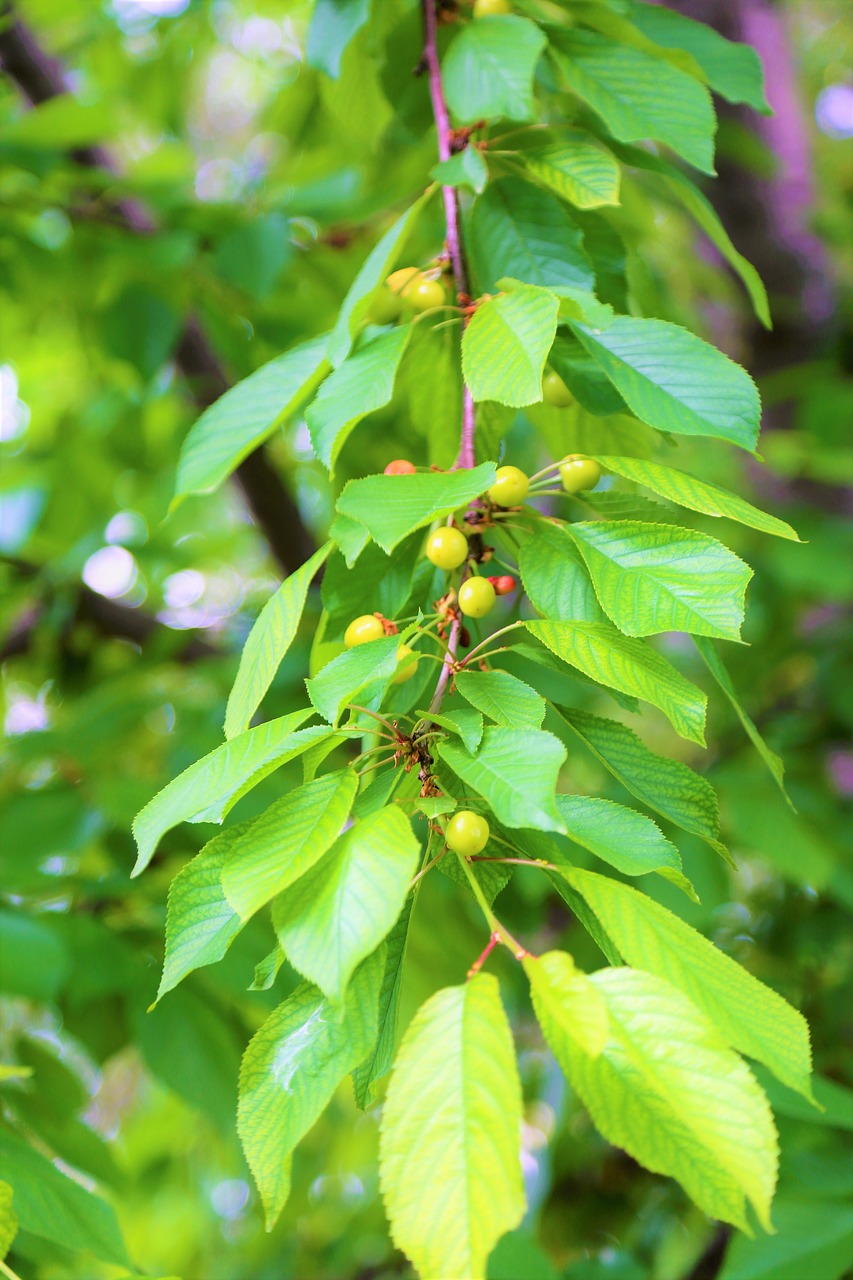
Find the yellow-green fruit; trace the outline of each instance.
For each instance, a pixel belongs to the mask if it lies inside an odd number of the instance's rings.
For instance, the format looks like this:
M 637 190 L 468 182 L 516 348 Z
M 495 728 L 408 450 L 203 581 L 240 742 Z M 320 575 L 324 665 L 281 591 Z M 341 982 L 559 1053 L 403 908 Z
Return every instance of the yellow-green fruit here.
M 480 18 L 490 16 L 498 16 L 508 14 L 512 12 L 511 6 L 508 0 L 474 0 L 473 12 L 474 18 Z
M 352 621 L 346 629 L 344 637 L 345 645 L 350 648 L 381 638 L 385 635 L 385 629 L 381 620 L 374 615 L 361 615 Z
M 401 644 L 397 650 L 397 671 L 392 681 L 396 684 L 403 684 L 415 675 L 419 655 L 407 645 Z
M 403 297 L 406 303 L 416 312 L 421 313 L 443 306 L 447 303 L 447 297 L 443 284 L 437 279 L 430 279 L 420 276 L 406 285 L 403 291 Z
M 494 504 L 506 507 L 510 507 L 522 502 L 527 496 L 529 489 L 529 478 L 523 471 L 513 465 L 506 465 L 497 469 L 495 483 L 488 489 L 488 497 Z
M 426 556 L 436 567 L 446 570 L 452 570 L 459 567 L 468 556 L 468 540 L 461 531 L 451 526 L 441 526 L 432 533 L 427 540 L 425 551 Z
M 376 292 L 368 308 L 367 319 L 374 324 L 389 324 L 399 318 L 403 304 L 401 296 L 384 284 Z
M 445 839 L 449 848 L 465 857 L 472 857 L 482 852 L 488 842 L 490 831 L 488 821 L 472 811 L 462 810 L 455 813 L 448 823 L 445 832 Z
M 562 408 L 570 406 L 574 401 L 574 397 L 565 383 L 555 371 L 549 371 L 543 378 L 542 386 L 543 398 L 545 402 L 553 406 Z
M 496 594 L 493 584 L 486 578 L 472 577 L 461 585 L 458 592 L 458 604 L 462 613 L 468 617 L 479 618 L 488 614 L 494 606 Z
M 409 284 L 421 274 L 419 268 L 412 266 L 397 269 L 386 278 L 385 284 L 391 293 L 401 298 L 407 285 Z
M 559 467 L 559 471 L 563 489 L 568 493 L 573 494 L 580 491 L 594 488 L 601 477 L 601 469 L 598 463 L 593 460 L 582 455 L 571 455 L 565 459 Z

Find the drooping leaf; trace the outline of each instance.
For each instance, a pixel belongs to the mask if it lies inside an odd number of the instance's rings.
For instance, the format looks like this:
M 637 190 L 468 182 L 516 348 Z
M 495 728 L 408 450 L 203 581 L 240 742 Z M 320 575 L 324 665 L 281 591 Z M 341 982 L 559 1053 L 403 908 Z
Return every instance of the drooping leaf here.
M 237 1128 L 246 1158 L 261 1195 L 268 1230 L 272 1230 L 290 1191 L 290 1153 L 324 1110 L 340 1082 L 366 1055 L 376 1039 L 378 994 L 384 965 L 384 947 L 367 959 L 353 979 L 343 1006 L 331 1005 L 314 986 L 304 982 L 267 1019 L 246 1047 L 240 1070 Z
M 224 730 L 226 738 L 230 739 L 245 731 L 269 688 L 281 662 L 291 645 L 298 629 L 310 584 L 334 547 L 330 540 L 296 571 L 288 576 L 261 611 L 244 645 L 237 674 L 227 703 Z
M 399 640 L 395 635 L 359 645 L 342 653 L 331 661 L 314 677 L 305 681 L 308 694 L 318 713 L 331 724 L 337 724 L 347 704 L 357 700 L 367 691 L 368 704 L 376 694 L 381 694 L 396 671 Z
M 566 1034 L 549 1041 L 559 1063 L 604 1137 L 654 1172 L 676 1177 L 690 1197 L 709 1215 L 748 1230 L 745 1201 L 749 1201 L 763 1226 L 770 1231 L 770 1209 L 778 1163 L 778 1145 L 769 1103 L 744 1062 L 727 1046 L 707 1017 L 680 992 L 658 977 L 631 969 L 605 969 L 590 977 L 606 1005 L 611 1034 L 602 1053 L 593 1058 Z
M 553 1045 L 566 1037 L 576 1041 L 585 1052 L 594 1058 L 604 1050 L 609 1034 L 609 1022 L 606 1005 L 599 991 L 586 975 L 577 970 L 570 955 L 564 952 L 553 951 L 537 956 L 528 956 L 522 961 L 530 983 L 532 1000 L 538 1021 L 548 1042 Z M 563 1055 L 555 1050 L 558 1062 Z
M 519 555 L 519 569 L 525 590 L 533 606 L 546 618 L 567 621 L 606 622 L 605 615 L 598 601 L 588 571 L 578 548 L 565 525 L 545 521 L 537 522 L 534 534 L 523 543 Z
M 326 854 L 277 898 L 273 910 L 273 922 L 280 943 L 290 963 L 337 1004 L 343 999 L 354 968 L 384 940 L 400 914 L 411 878 L 417 869 L 420 846 L 404 813 L 391 805 L 360 820 L 338 838 Z
M 740 1052 L 765 1064 L 783 1083 L 810 1098 L 811 1057 L 808 1026 L 800 1013 L 674 914 L 634 888 L 605 876 L 575 868 L 563 872 L 572 884 L 582 893 L 629 964 L 657 975 L 685 993 L 710 1019 L 719 1035 Z
M 609 624 L 545 620 L 525 622 L 527 629 L 561 659 L 604 685 L 638 697 L 660 708 L 681 736 L 704 746 L 704 727 L 707 699 L 699 689 L 684 677 L 655 650 L 641 641 L 624 635 Z
M 495 468 L 494 463 L 485 463 L 470 470 L 442 473 L 423 473 L 399 476 L 373 475 L 349 482 L 340 495 L 337 505 L 338 512 L 364 526 L 377 544 L 389 554 L 407 535 L 462 507 L 481 494 L 494 482 Z
M 221 871 L 221 887 L 227 902 L 242 922 L 307 872 L 333 844 L 348 817 L 357 789 L 357 779 L 353 771 L 347 769 L 325 775 L 291 791 L 273 803 L 233 841 Z
M 682 871 L 681 857 L 676 847 L 666 838 L 652 819 L 631 809 L 604 798 L 565 794 L 557 796 L 557 806 L 564 820 L 569 838 L 589 850 L 624 874 L 635 876 L 657 872 L 695 898 L 695 892 Z
M 328 469 L 333 469 L 340 452 L 353 429 L 366 415 L 387 405 L 391 400 L 398 368 L 412 332 L 411 325 L 402 325 L 377 336 L 348 356 L 323 383 L 316 397 L 306 410 L 306 419 L 315 453 Z
M 515 408 L 542 400 L 541 380 L 545 361 L 554 339 L 559 304 L 556 297 L 544 289 L 523 285 L 509 293 L 490 298 L 478 307 L 464 333 L 462 344 L 463 377 L 475 401 L 495 401 Z
M 503 178 L 491 183 L 475 202 L 469 216 L 467 245 L 474 274 L 481 291 L 495 292 L 499 279 L 509 277 L 534 285 L 545 287 L 567 286 L 590 290 L 595 285 L 592 267 L 584 251 L 582 232 L 558 200 L 529 182 L 515 178 Z
M 533 117 L 532 79 L 535 67 L 546 42 L 546 36 L 535 23 L 515 15 L 482 18 L 463 27 L 452 43 L 443 60 L 442 75 L 444 90 L 451 112 L 461 124 L 470 124 L 482 118 L 491 119 L 503 116 L 515 120 L 527 120 Z
M 543 146 L 535 146 L 519 153 L 527 170 L 561 197 L 581 209 L 586 209 L 619 204 L 620 170 L 612 155 L 593 143 L 589 135 L 569 130 L 559 134 Z
M 231 388 L 202 413 L 188 433 L 181 448 L 175 487 L 175 500 L 187 495 L 214 492 L 247 455 L 272 434 L 277 426 L 295 413 L 311 396 L 330 368 L 325 358 L 328 334 L 301 344 L 263 366 Z
M 557 775 L 566 757 L 565 749 L 554 736 L 541 730 L 486 727 L 477 753 L 473 756 L 454 742 L 442 742 L 437 748 L 442 759 L 464 783 L 486 799 L 500 822 L 512 827 L 529 827 L 539 830 L 565 831 L 564 824 L 555 804 Z
M 307 37 L 306 50 L 306 59 L 309 65 L 335 78 L 339 75 L 342 56 L 350 41 L 367 21 L 370 13 L 370 0 L 316 0 Z
M 352 1073 L 355 1103 L 365 1111 L 377 1098 L 379 1085 L 391 1069 L 394 1054 L 403 971 L 411 914 L 414 902 L 414 894 L 408 894 L 397 921 L 385 940 L 385 967 L 379 993 L 378 1010 L 378 1039 L 366 1058 Z
M 133 831 L 138 847 L 138 856 L 132 874 L 137 875 L 147 866 L 163 834 L 181 822 L 221 822 L 239 798 L 281 764 L 305 750 L 327 731 L 314 729 L 300 730 L 299 726 L 314 713 L 310 709 L 298 711 L 248 730 L 222 745 L 192 765 L 169 783 L 139 813 L 133 821 Z
M 520 1159 L 521 1092 L 510 1028 L 500 1000 L 497 980 L 480 972 L 463 986 L 442 989 L 423 1005 L 408 1028 L 396 1060 L 382 1116 L 380 1147 L 381 1186 L 393 1238 L 423 1277 L 465 1276 L 467 1280 L 484 1280 L 487 1256 L 498 1239 L 522 1220 L 525 1204 Z
M 516 677 L 504 671 L 491 671 L 485 672 L 464 670 L 457 673 L 454 681 L 456 690 L 472 705 L 500 726 L 539 729 L 545 716 L 545 704 L 543 698 L 528 685 Z

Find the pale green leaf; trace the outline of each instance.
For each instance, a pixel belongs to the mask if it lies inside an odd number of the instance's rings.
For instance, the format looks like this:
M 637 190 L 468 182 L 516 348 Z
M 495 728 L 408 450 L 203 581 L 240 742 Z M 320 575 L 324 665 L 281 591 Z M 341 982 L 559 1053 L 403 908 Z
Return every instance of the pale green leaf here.
M 138 857 L 131 875 L 138 875 L 148 864 L 163 834 L 181 822 L 221 822 L 238 799 L 282 763 L 307 749 L 325 730 L 308 729 L 297 732 L 300 725 L 314 713 L 307 708 L 248 730 L 197 761 L 161 790 L 137 815 L 133 823 L 133 831 L 138 847 Z
M 532 83 L 535 67 L 546 43 L 546 36 L 535 23 L 515 15 L 480 18 L 462 27 L 443 59 L 442 76 L 445 95 L 451 111 L 461 124 L 470 124 L 482 118 L 491 119 L 505 117 L 515 120 L 532 119 L 534 112 Z
M 294 573 L 290 574 L 262 609 L 244 645 L 237 674 L 228 699 L 224 727 L 225 737 L 230 739 L 245 731 L 269 688 L 281 662 L 291 645 L 298 629 L 310 584 L 332 550 L 334 545 L 330 540 Z
M 390 806 L 359 820 L 339 837 L 324 856 L 275 900 L 273 922 L 279 941 L 290 963 L 337 1004 L 342 1000 L 355 967 L 382 942 L 398 918 L 419 859 L 420 845 L 401 809 Z
M 758 530 L 790 540 L 799 541 L 796 531 L 785 522 L 753 506 L 747 501 L 716 486 L 674 468 L 637 458 L 606 455 L 593 455 L 600 464 L 608 470 L 644 486 L 665 498 L 689 509 L 717 517 L 726 517 Z
M 808 1027 L 801 1014 L 677 916 L 634 888 L 608 877 L 575 868 L 563 872 L 598 916 L 627 963 L 663 978 L 686 994 L 712 1021 L 718 1034 L 734 1048 L 768 1067 L 783 1083 L 810 1098 L 811 1057 Z
M 471 707 L 445 709 L 440 714 L 420 709 L 416 714 L 424 719 L 459 736 L 468 752 L 474 752 L 482 739 L 483 731 L 483 716 Z
M 197 420 L 185 438 L 181 449 L 175 487 L 175 499 L 189 494 L 214 492 L 244 458 L 273 433 L 277 426 L 291 416 L 309 399 L 330 368 L 325 358 L 328 334 L 301 344 L 263 366 L 224 393 Z
M 597 622 L 607 621 L 598 601 L 588 571 L 578 548 L 565 525 L 543 520 L 536 523 L 533 535 L 523 543 L 519 555 L 519 569 L 524 589 L 533 605 L 544 617 L 554 620 Z
M 305 982 L 269 1016 L 247 1046 L 240 1069 L 237 1127 L 243 1149 L 263 1201 L 268 1231 L 272 1228 L 290 1192 L 290 1153 L 321 1115 L 341 1081 L 366 1055 L 376 1039 L 378 994 L 384 965 L 384 947 L 366 961 L 355 976 L 343 1006 L 333 1006 L 312 986 Z
M 254 967 L 253 981 L 247 989 L 251 991 L 262 991 L 271 989 L 280 970 L 285 960 L 284 953 L 277 944 L 270 953 Z
M 303 875 L 321 858 L 337 838 L 348 816 L 356 793 L 358 781 L 352 770 L 343 770 L 321 777 L 293 790 L 273 803 L 245 829 L 233 843 L 221 873 L 221 887 L 228 902 L 242 922 Z
M 557 807 L 563 818 L 570 838 L 624 874 L 635 876 L 657 872 L 695 898 L 695 892 L 682 871 L 681 858 L 677 848 L 666 838 L 653 820 L 637 811 L 603 798 L 562 794 L 557 797 Z
M 511 1033 L 494 976 L 479 973 L 463 986 L 441 989 L 422 1006 L 408 1028 L 396 1060 L 382 1116 L 380 1144 L 381 1186 L 395 1244 L 408 1256 L 422 1277 L 464 1277 L 468 1280 L 484 1280 L 487 1256 L 498 1239 L 522 1220 L 525 1203 L 520 1157 L 521 1091 Z
M 479 290 L 494 292 L 501 278 L 508 277 L 546 288 L 564 286 L 588 290 L 594 288 L 594 276 L 591 264 L 584 250 L 582 232 L 559 201 L 529 182 L 514 178 L 504 178 L 490 184 L 474 204 L 468 219 L 467 247 Z
M 613 156 L 595 144 L 587 134 L 567 130 L 544 146 L 522 151 L 519 155 L 529 173 L 578 208 L 586 209 L 619 204 L 620 169 Z
M 479 148 L 469 141 L 468 145 L 448 159 L 433 166 L 429 174 L 444 185 L 456 187 L 466 185 L 470 187 L 478 194 L 485 189 L 489 177 L 487 165 Z
M 370 13 L 370 0 L 316 0 L 307 37 L 306 50 L 306 59 L 309 65 L 322 71 L 334 79 L 339 75 L 342 56 L 350 41 L 367 21 Z
M 665 524 L 610 520 L 572 523 L 569 527 L 572 537 L 578 542 L 602 607 L 619 629 L 629 636 L 644 636 L 669 631 L 681 631 L 738 640 L 744 616 L 745 592 L 753 570 L 714 538 L 696 531 Z
M 11 1186 L 6 1181 L 0 1181 L 0 1260 L 5 1259 L 18 1231 L 18 1220 L 14 1210 L 13 1200 L 14 1194 Z
M 620 316 L 600 332 L 577 321 L 569 321 L 573 330 L 638 418 L 659 430 L 670 433 L 716 437 L 753 451 L 760 427 L 760 402 L 756 387 L 747 373 L 722 353 L 681 327 L 661 320 Z
M 365 1111 L 377 1098 L 379 1085 L 391 1069 L 395 1049 L 399 1006 L 410 919 L 414 902 L 414 894 L 409 894 L 404 904 L 397 921 L 385 940 L 385 967 L 379 992 L 378 1011 L 378 1037 L 373 1048 L 364 1061 L 352 1072 L 354 1095 L 357 1105 Z
M 467 786 L 485 798 L 500 822 L 512 827 L 529 827 L 539 830 L 565 831 L 564 824 L 556 807 L 555 794 L 558 773 L 566 757 L 565 747 L 552 735 L 540 730 L 487 727 L 475 756 L 452 742 L 442 742 L 437 748 L 442 759 Z
M 340 654 L 330 662 L 314 677 L 306 680 L 306 688 L 313 705 L 323 718 L 336 725 L 347 704 L 358 700 L 364 695 L 368 706 L 373 698 L 381 694 L 396 671 L 399 637 L 391 636 L 359 645 Z
M 351 569 L 370 541 L 370 533 L 361 523 L 339 512 L 335 517 L 330 527 L 330 536 L 344 557 L 347 567 Z
M 649 973 L 617 968 L 600 971 L 589 978 L 605 1001 L 611 1032 L 603 1053 L 592 1058 L 569 1036 L 556 1036 L 551 1048 L 602 1135 L 654 1172 L 675 1177 L 700 1208 L 710 1216 L 749 1230 L 745 1201 L 750 1201 L 762 1226 L 771 1231 L 770 1210 L 778 1166 L 778 1144 L 769 1103 L 744 1062 L 729 1048 L 704 1013 L 675 988 Z
M 565 662 L 575 667 L 601 684 L 641 698 L 661 709 L 681 736 L 704 746 L 704 727 L 707 699 L 699 689 L 679 673 L 662 655 L 640 640 L 624 635 L 608 623 L 526 621 L 527 629 Z
M 568 87 L 590 105 L 617 139 L 627 142 L 654 140 L 665 143 L 695 167 L 709 174 L 714 174 L 714 139 L 716 120 L 710 95 L 704 86 L 682 70 L 639 49 L 618 43 L 598 33 L 576 29 L 556 36 L 556 60 Z
M 463 377 L 475 401 L 494 400 L 509 406 L 519 407 L 542 400 L 541 380 L 546 358 L 554 340 L 559 305 L 557 298 L 546 290 L 525 285 L 505 294 L 487 300 L 478 307 L 464 333 L 462 344 Z
M 351 481 L 346 485 L 337 502 L 338 513 L 361 524 L 384 551 L 390 554 L 407 535 L 459 509 L 481 494 L 494 482 L 495 468 L 494 463 L 485 463 L 473 469 L 444 473 L 422 473 L 400 476 L 372 475 Z
M 315 453 L 328 469 L 333 469 L 340 452 L 353 429 L 366 415 L 387 405 L 391 400 L 398 368 L 412 331 L 411 325 L 402 325 L 378 336 L 357 349 L 326 379 L 305 415 Z
M 532 728 L 539 729 L 545 716 L 545 704 L 543 698 L 520 679 L 504 671 L 486 671 L 464 670 L 457 673 L 454 682 L 456 690 L 473 706 L 496 723 L 507 727 Z
M 529 954 L 522 962 L 529 979 L 533 1004 L 537 1019 L 549 1044 L 561 1043 L 564 1037 L 572 1038 L 590 1057 L 596 1057 L 604 1050 L 609 1034 L 609 1022 L 606 1005 L 599 991 L 586 975 L 577 970 L 571 957 L 566 952 L 552 951 L 537 957 Z M 555 1050 L 555 1056 L 560 1060 L 563 1055 Z

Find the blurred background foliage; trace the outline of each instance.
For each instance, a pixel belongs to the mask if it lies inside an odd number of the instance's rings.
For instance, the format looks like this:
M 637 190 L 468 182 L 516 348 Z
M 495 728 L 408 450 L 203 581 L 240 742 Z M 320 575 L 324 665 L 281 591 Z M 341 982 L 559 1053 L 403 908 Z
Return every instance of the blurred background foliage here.
M 296 341 L 327 329 L 361 260 L 436 160 L 425 84 L 412 73 L 421 49 L 418 5 L 382 0 L 332 82 L 305 63 L 308 0 L 20 0 L 2 16 L 0 289 L 2 293 L 0 551 L 4 739 L 0 788 L 2 990 L 0 1176 L 50 1178 L 51 1164 L 112 1205 L 133 1266 L 147 1276 L 205 1280 L 371 1280 L 409 1273 L 389 1240 L 376 1184 L 377 1115 L 357 1113 L 346 1087 L 296 1153 L 293 1201 L 269 1237 L 234 1132 L 237 1063 L 247 1038 L 295 979 L 285 967 L 273 991 L 246 990 L 273 937 L 256 918 L 216 969 L 196 973 L 148 1014 L 158 982 L 168 881 L 213 829 L 172 831 L 147 877 L 130 882 L 132 815 L 168 779 L 216 745 L 241 643 L 268 592 L 326 529 L 334 492 L 300 422 L 279 431 L 236 483 L 169 510 L 178 450 L 202 403 Z M 702 902 L 694 907 L 663 886 L 644 885 L 807 1014 L 826 1111 L 814 1114 L 776 1085 L 771 1092 L 784 1145 L 776 1237 L 728 1242 L 681 1194 L 602 1142 L 544 1053 L 512 965 L 496 962 L 521 1046 L 526 1099 L 525 1166 L 532 1209 L 522 1229 L 503 1241 L 490 1264 L 492 1280 L 704 1280 L 835 1280 L 853 1264 L 853 1076 L 850 1059 L 853 877 L 849 817 L 853 780 L 851 638 L 853 434 L 853 29 L 845 0 L 697 0 L 679 7 L 757 45 L 765 60 L 773 119 L 722 113 L 719 181 L 708 188 L 737 245 L 764 274 L 778 326 L 769 336 L 753 326 L 738 281 L 649 176 L 635 173 L 611 219 L 626 245 L 626 275 L 643 313 L 689 324 L 746 364 L 759 380 L 767 407 L 762 466 L 702 441 L 680 440 L 681 466 L 757 498 L 797 527 L 803 547 L 727 527 L 729 543 L 755 567 L 745 645 L 726 652 L 743 703 L 787 768 L 788 808 L 725 699 L 713 698 L 709 751 L 686 745 L 648 712 L 638 726 L 650 746 L 689 761 L 715 784 L 736 870 L 673 830 Z M 414 344 L 392 405 L 356 429 L 341 457 L 336 485 L 403 455 L 421 463 L 453 456 L 458 420 L 434 401 L 434 350 Z M 22 1202 L 9 1265 L 33 1280 L 111 1280 L 131 1273 L 109 1215 L 88 1218 L 71 1195 L 63 1219 Z M 448 880 L 430 876 L 416 912 L 404 1013 L 468 969 L 476 923 Z M 601 960 L 561 902 L 519 875 L 501 907 L 509 925 L 538 948 L 561 941 L 591 968 Z M 532 409 L 555 451 L 618 439 L 619 423 Z M 320 605 L 318 597 L 267 701 L 271 715 L 296 707 Z M 624 798 L 591 756 L 572 756 L 568 789 Z M 508 438 L 513 462 L 538 463 L 542 447 L 521 415 Z M 413 261 L 427 261 L 442 245 L 438 206 L 419 226 Z M 708 678 L 689 641 L 669 639 L 670 656 L 701 684 Z M 244 800 L 235 819 L 260 810 L 288 780 L 276 773 Z M 625 714 L 591 690 L 575 700 L 616 719 Z M 25 28 L 30 66 L 13 40 Z

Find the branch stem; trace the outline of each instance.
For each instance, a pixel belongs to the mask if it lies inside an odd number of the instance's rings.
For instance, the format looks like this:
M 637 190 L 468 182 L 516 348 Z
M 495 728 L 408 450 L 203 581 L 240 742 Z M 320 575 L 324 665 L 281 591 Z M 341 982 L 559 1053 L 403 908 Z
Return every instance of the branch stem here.
M 496 938 L 512 952 L 516 959 L 521 960 L 530 953 L 526 950 L 501 923 L 493 913 L 478 881 L 471 868 L 469 860 L 461 854 L 454 851 L 466 877 L 473 893 L 492 931 L 492 936 Z

